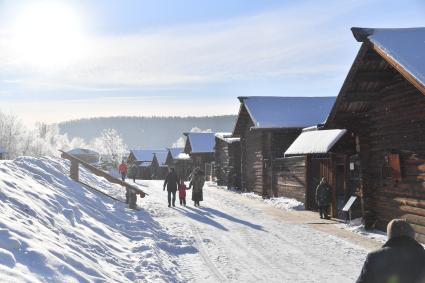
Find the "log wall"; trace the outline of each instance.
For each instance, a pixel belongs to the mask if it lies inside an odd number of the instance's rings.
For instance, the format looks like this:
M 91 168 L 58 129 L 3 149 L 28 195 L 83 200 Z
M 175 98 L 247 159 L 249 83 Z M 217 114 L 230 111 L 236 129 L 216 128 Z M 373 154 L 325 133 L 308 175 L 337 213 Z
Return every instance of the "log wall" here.
M 245 133 L 244 146 L 243 150 L 245 159 L 242 165 L 244 174 L 244 189 L 254 192 L 258 194 L 263 195 L 263 166 L 262 143 L 262 132 L 258 131 L 250 131 L 248 128 Z
M 389 220 L 400 217 L 409 220 L 423 241 L 425 240 L 425 195 L 425 138 L 425 96 L 406 81 L 402 81 L 390 87 L 378 104 L 370 111 L 369 120 L 370 127 L 362 143 L 367 145 L 367 150 L 362 150 L 365 179 L 365 186 L 366 208 L 376 220 L 376 227 L 384 230 Z M 388 153 L 399 153 L 401 169 L 401 180 L 399 181 L 388 167 Z
M 215 176 L 217 179 L 217 184 L 221 186 L 227 186 L 229 182 L 230 165 L 229 154 L 229 143 L 228 143 L 222 139 L 216 137 L 215 142 Z
M 231 188 L 236 188 L 240 189 L 241 187 L 241 143 L 239 142 L 234 142 L 230 144 L 229 145 L 229 178 L 228 187 Z
M 279 158 L 274 160 L 273 164 L 274 182 L 274 192 L 275 196 L 281 196 L 290 198 L 294 198 L 301 202 L 305 203 L 306 197 L 306 157 L 302 156 L 296 156 L 298 157 Z

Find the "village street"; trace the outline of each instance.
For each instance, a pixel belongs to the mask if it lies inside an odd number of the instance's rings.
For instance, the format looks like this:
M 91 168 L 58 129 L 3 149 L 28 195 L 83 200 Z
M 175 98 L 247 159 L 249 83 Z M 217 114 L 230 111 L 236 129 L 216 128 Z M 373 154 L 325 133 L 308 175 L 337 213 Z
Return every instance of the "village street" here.
M 188 207 L 179 206 L 177 198 L 176 208 L 167 208 L 166 192 L 162 191 L 162 181 L 137 181 L 149 195 L 137 204 L 149 212 L 155 220 L 168 229 L 168 233 L 181 237 L 193 239 L 197 252 L 181 254 L 176 264 L 185 280 L 192 282 L 319 282 L 353 282 L 358 276 L 367 252 L 381 245 L 376 241 L 368 239 L 337 227 L 334 221 L 321 220 L 315 213 L 307 211 L 287 211 L 273 207 L 257 199 L 251 199 L 239 194 L 220 189 L 210 184 L 204 187 L 204 200 L 199 208 L 195 208 L 192 201 L 188 201 Z

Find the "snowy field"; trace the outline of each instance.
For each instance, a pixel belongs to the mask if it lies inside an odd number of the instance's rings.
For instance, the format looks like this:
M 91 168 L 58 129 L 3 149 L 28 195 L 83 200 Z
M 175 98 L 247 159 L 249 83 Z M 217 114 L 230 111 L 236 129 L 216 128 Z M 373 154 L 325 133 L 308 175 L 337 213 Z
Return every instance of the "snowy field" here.
M 358 275 L 367 252 L 379 246 L 378 242 L 340 228 L 334 222 L 318 219 L 317 215 L 310 212 L 284 209 L 286 204 L 273 205 L 254 197 L 245 197 L 207 184 L 201 208 L 194 208 L 191 201 L 184 207 L 168 208 L 161 181 L 136 181 L 149 195 L 138 201 L 139 211 L 129 210 L 123 203 L 85 188 L 68 178 L 69 163 L 57 158 L 25 158 L 0 163 L 0 266 L 1 282 L 330 282 L 353 282 Z M 122 189 L 90 174 L 84 170 L 80 170 L 80 179 L 118 198 L 123 199 Z

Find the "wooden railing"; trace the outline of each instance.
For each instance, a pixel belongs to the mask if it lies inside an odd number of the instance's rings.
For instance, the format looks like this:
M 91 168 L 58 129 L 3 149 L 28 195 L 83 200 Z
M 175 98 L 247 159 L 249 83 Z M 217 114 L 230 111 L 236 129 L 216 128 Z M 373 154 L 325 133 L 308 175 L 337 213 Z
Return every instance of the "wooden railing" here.
M 100 169 L 99 169 L 92 165 L 66 152 L 59 150 L 62 158 L 70 160 L 71 164 L 70 171 L 70 178 L 78 182 L 79 182 L 79 166 L 80 164 L 88 170 L 94 174 L 98 176 L 103 177 L 108 181 L 115 184 L 119 184 L 131 192 L 138 195 L 142 198 L 144 198 L 146 194 L 144 191 L 139 188 L 117 178 Z

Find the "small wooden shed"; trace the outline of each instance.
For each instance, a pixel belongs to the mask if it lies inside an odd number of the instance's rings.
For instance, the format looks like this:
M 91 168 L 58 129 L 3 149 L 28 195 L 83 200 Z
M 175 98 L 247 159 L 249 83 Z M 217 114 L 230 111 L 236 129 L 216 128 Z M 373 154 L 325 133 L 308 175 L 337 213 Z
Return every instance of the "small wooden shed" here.
M 394 218 L 406 218 L 418 232 L 420 241 L 425 242 L 425 136 L 425 51 L 424 47 L 425 37 L 425 28 L 385 29 L 352 28 L 354 36 L 362 44 L 358 53 L 341 89 L 335 104 L 326 123 L 326 128 L 343 128 L 355 133 L 361 173 L 361 195 L 365 205 L 365 219 L 367 225 L 385 229 L 387 223 Z
M 240 138 L 232 137 L 232 133 L 215 133 L 215 175 L 218 185 L 222 186 L 226 186 L 229 188 L 240 188 Z
M 286 170 L 282 170 L 281 181 L 282 183 L 283 195 L 290 196 L 295 193 L 297 199 L 305 203 L 305 209 L 315 210 L 317 207 L 315 200 L 315 191 L 322 177 L 326 177 L 332 189 L 332 199 L 331 212 L 333 217 L 346 218 L 347 214 L 341 210 L 349 198 L 355 195 L 359 185 L 358 165 L 356 161 L 357 157 L 354 134 L 350 133 L 343 129 L 320 130 L 320 127 L 310 127 L 303 130 L 303 131 L 285 152 L 285 158 L 280 161 L 286 165 Z M 360 201 L 357 201 L 353 207 L 354 216 L 361 216 L 360 211 Z M 298 160 L 300 163 L 294 165 L 293 160 Z M 296 184 L 300 186 L 294 186 Z
M 189 154 L 192 161 L 193 167 L 198 167 L 205 171 L 205 176 L 211 180 L 214 174 L 213 170 L 214 166 L 213 164 L 214 160 L 215 134 L 213 133 L 188 132 L 183 134 L 186 136 L 186 141 L 184 151 L 184 153 Z
M 251 97 L 239 97 L 240 103 L 240 109 L 233 133 L 233 137 L 240 137 L 241 157 L 241 185 L 242 189 L 255 192 L 265 197 L 269 197 L 278 196 L 280 191 L 279 187 L 279 183 L 275 182 L 274 161 L 278 158 L 283 157 L 283 153 L 292 143 L 301 132 L 302 129 L 310 125 L 324 122 L 334 102 L 335 97 L 268 97 L 255 96 Z

